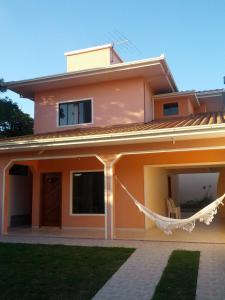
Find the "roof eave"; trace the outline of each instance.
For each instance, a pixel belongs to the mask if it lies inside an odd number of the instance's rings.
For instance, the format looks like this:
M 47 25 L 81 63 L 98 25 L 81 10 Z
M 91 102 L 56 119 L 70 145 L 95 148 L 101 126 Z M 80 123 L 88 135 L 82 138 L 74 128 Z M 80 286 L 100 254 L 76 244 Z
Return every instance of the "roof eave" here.
M 225 136 L 225 124 L 215 124 L 209 125 L 194 126 L 183 128 L 174 128 L 157 130 L 157 133 L 155 130 L 139 131 L 131 133 L 126 133 L 126 135 L 119 133 L 82 137 L 57 138 L 43 139 L 43 141 L 34 140 L 30 141 L 24 140 L 8 142 L 7 141 L 0 143 L 0 152 L 4 153 L 5 152 L 12 151 L 16 152 L 34 150 L 49 149 L 65 147 L 76 147 L 80 148 L 88 145 L 88 147 L 95 146 L 105 146 L 113 144 L 116 145 L 127 144 L 151 142 L 172 141 L 186 139 L 190 140 L 197 138 L 215 138 L 216 135 L 221 136 Z
M 108 72 L 121 71 L 138 68 L 151 66 L 157 63 L 161 64 L 164 70 L 165 74 L 168 78 L 168 82 L 171 87 L 172 92 L 177 90 L 176 84 L 169 69 L 165 59 L 163 55 L 150 59 L 141 60 L 123 63 L 115 64 L 108 67 L 103 68 L 91 69 L 73 72 L 69 72 L 55 75 L 41 77 L 32 79 L 17 81 L 6 82 L 2 85 L 8 89 L 19 94 L 19 95 L 23 97 L 33 99 L 35 95 L 31 92 L 26 94 L 19 90 L 25 87 L 29 87 L 29 86 L 47 83 L 56 82 L 60 80 L 87 78 L 91 76 L 104 74 Z M 166 71 L 165 69 L 166 66 Z

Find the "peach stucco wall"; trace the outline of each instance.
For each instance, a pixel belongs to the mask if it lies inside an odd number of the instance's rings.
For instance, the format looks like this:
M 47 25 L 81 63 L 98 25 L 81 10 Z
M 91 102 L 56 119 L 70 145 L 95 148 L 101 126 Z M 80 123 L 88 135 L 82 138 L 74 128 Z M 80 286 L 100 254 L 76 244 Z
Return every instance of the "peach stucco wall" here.
M 166 200 L 168 197 L 168 175 L 167 171 L 163 168 L 146 166 L 144 168 L 144 179 L 145 189 L 144 187 L 145 195 L 145 204 L 148 208 L 157 213 L 161 215 L 165 216 L 167 212 L 166 205 Z M 150 228 L 155 227 L 155 224 L 148 218 L 145 219 L 147 229 Z
M 67 57 L 67 72 L 76 71 L 87 69 L 104 67 L 110 65 L 110 60 L 111 56 L 110 51 L 111 53 L 110 48 L 102 48 L 104 49 L 99 49 L 94 51 L 82 52 L 77 54 L 69 55 Z
M 136 79 L 131 79 L 107 82 L 103 84 L 96 84 L 56 90 L 37 93 L 35 97 L 35 114 L 34 129 L 35 133 L 39 133 L 52 132 L 61 130 L 77 128 L 77 127 L 96 126 L 134 123 L 139 122 L 144 122 L 144 81 L 140 78 L 134 78 Z M 58 127 L 58 102 L 82 99 L 86 99 L 91 97 L 93 100 L 93 124 L 84 125 L 77 125 Z
M 71 216 L 70 212 L 71 206 L 70 208 L 71 194 L 70 195 L 71 188 L 70 177 L 71 171 L 104 170 L 102 164 L 95 158 L 84 158 L 80 159 L 67 159 L 59 160 L 39 161 L 39 173 L 52 172 L 62 172 L 62 227 L 104 227 L 104 216 Z
M 191 102 L 187 97 L 182 97 L 184 98 L 174 99 L 175 98 L 158 99 L 154 101 L 154 118 L 157 119 L 175 117 L 189 116 L 187 115 L 193 114 L 194 110 L 193 106 Z M 163 112 L 163 105 L 167 103 L 178 103 L 178 114 L 169 116 L 165 116 Z

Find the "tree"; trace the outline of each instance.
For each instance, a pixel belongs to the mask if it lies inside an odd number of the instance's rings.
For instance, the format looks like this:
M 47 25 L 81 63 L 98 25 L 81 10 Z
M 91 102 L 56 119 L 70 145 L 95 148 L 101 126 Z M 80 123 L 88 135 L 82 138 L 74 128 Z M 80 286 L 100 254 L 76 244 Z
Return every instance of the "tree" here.
M 33 133 L 33 119 L 29 116 L 30 115 L 25 113 L 19 108 L 17 104 L 7 97 L 1 98 L 0 96 L 0 138 L 5 137 L 11 137 L 20 136 Z M 6 88 L 2 85 L 3 81 L 4 80 L 0 80 L 0 92 L 4 92 Z

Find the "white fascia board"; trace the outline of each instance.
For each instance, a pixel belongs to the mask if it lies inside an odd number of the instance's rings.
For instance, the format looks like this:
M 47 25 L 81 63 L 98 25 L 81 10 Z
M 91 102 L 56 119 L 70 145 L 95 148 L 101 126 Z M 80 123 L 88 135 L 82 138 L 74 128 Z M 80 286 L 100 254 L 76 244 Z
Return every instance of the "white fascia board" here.
M 57 81 L 63 79 L 67 79 L 78 78 L 86 76 L 96 75 L 107 72 L 114 71 L 120 71 L 139 68 L 140 67 L 146 67 L 154 65 L 159 64 L 163 58 L 160 55 L 159 57 L 155 57 L 150 59 L 139 60 L 130 62 L 126 62 L 115 64 L 102 68 L 90 69 L 72 72 L 68 72 L 54 75 L 46 76 L 18 81 L 5 82 L 4 85 L 7 86 L 15 86 L 26 85 L 45 82 L 46 83 L 53 81 Z
M 86 53 L 84 52 L 89 52 L 97 50 L 99 50 L 107 48 L 111 48 L 114 46 L 111 44 L 105 44 L 103 45 L 95 46 L 93 47 L 85 48 L 78 50 L 77 50 L 66 52 L 63 54 L 66 56 L 77 54 Z

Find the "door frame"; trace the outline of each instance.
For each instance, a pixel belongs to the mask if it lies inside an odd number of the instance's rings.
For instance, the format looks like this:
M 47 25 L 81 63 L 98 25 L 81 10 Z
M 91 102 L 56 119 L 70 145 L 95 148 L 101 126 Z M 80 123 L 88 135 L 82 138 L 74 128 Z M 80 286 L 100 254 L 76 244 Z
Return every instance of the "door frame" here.
M 55 227 L 63 228 L 62 227 L 62 172 L 44 172 L 40 173 L 40 175 L 41 180 L 40 181 L 40 198 L 39 213 L 39 228 L 42 227 L 49 227 L 45 225 L 43 225 L 43 206 L 44 208 L 43 201 L 43 195 L 42 197 L 44 190 L 44 176 L 47 174 L 55 174 L 59 175 L 60 179 L 60 191 L 59 216 L 59 225 Z M 54 227 L 53 225 L 52 227 Z

